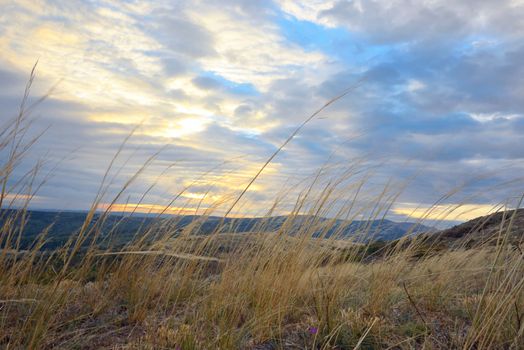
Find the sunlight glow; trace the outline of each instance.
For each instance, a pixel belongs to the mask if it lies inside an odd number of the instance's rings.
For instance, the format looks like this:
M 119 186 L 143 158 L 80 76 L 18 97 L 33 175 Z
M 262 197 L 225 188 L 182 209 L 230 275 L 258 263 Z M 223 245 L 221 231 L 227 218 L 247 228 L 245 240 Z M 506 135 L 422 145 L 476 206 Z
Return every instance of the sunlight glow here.
M 195 213 L 195 210 L 193 208 L 183 207 L 174 207 L 176 206 L 167 207 L 162 205 L 152 204 L 146 204 L 129 203 L 125 204 L 114 204 L 110 206 L 109 204 L 101 204 L 100 209 L 104 210 L 109 210 L 110 212 L 121 213 L 130 213 L 153 214 L 180 215 L 190 215 Z M 204 210 L 207 208 L 201 208 Z
M 198 133 L 206 129 L 206 125 L 209 123 L 201 118 L 185 118 L 172 123 L 169 123 L 168 127 L 165 131 L 164 136 L 171 138 L 179 138 L 190 135 Z
M 396 214 L 406 216 L 412 219 L 419 219 L 443 221 L 467 221 L 482 216 L 488 215 L 496 211 L 500 208 L 492 205 L 478 204 L 454 204 L 429 206 L 419 205 L 412 203 L 399 203 L 399 207 L 393 208 L 392 211 Z

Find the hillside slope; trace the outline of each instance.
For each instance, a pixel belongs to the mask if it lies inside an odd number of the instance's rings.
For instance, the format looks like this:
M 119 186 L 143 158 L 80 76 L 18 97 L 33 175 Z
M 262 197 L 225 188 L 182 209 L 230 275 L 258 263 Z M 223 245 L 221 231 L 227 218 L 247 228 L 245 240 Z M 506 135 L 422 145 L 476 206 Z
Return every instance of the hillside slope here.
M 442 242 L 447 242 L 450 244 L 463 244 L 467 246 L 472 246 L 478 243 L 484 242 L 489 243 L 495 243 L 500 233 L 504 234 L 509 233 L 509 240 L 514 243 L 523 241 L 524 235 L 524 208 L 514 210 L 502 211 L 492 214 L 476 218 L 448 229 L 437 232 L 433 237 Z

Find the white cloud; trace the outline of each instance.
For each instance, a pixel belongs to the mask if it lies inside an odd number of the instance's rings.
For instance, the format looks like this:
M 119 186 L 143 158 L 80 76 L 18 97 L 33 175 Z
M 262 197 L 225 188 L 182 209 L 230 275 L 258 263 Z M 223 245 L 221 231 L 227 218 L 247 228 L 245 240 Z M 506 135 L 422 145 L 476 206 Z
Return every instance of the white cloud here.
M 282 10 L 291 15 L 301 20 L 305 20 L 313 22 L 332 27 L 337 24 L 325 18 L 321 18 L 319 15 L 322 11 L 328 10 L 332 8 L 337 1 L 331 0 L 312 0 L 304 1 L 284 0 L 280 0 L 276 2 L 281 6 Z
M 319 83 L 318 74 L 319 70 L 325 72 L 325 64 L 328 58 L 319 52 L 307 52 L 301 48 L 285 42 L 274 25 L 268 22 L 260 26 L 253 26 L 249 18 L 240 18 L 233 13 L 218 10 L 213 8 L 209 9 L 198 7 L 189 11 L 189 15 L 195 23 L 199 23 L 213 35 L 215 55 L 202 57 L 199 61 L 204 70 L 211 71 L 231 81 L 238 83 L 253 84 L 260 92 L 267 92 L 269 87 L 275 80 L 293 77 L 299 77 L 307 84 Z
M 498 113 L 471 113 L 470 115 L 473 119 L 482 123 L 494 121 L 499 120 L 510 120 L 515 119 L 521 117 L 520 115 L 516 114 L 504 114 L 500 113 L 496 112 Z
M 39 58 L 39 78 L 54 82 L 62 79 L 58 89 L 61 98 L 73 101 L 81 100 L 101 106 L 114 106 L 115 102 L 127 104 L 132 103 L 150 105 L 158 100 L 143 82 L 129 74 L 130 69 L 145 76 L 157 76 L 161 70 L 158 59 L 144 54 L 148 51 L 158 49 L 158 44 L 139 29 L 136 22 L 129 14 L 116 12 L 105 8 L 91 8 L 80 1 L 71 1 L 64 7 L 56 3 L 48 3 L 40 8 L 28 4 L 24 7 L 14 9 L 9 15 L 16 20 L 17 24 L 8 26 L 0 44 L 3 60 L 21 70 L 27 70 Z M 82 18 L 77 14 L 82 13 Z
M 406 87 L 407 91 L 412 92 L 419 90 L 423 89 L 427 86 L 422 82 L 421 81 L 414 79 L 410 79 L 412 80 L 409 80 Z

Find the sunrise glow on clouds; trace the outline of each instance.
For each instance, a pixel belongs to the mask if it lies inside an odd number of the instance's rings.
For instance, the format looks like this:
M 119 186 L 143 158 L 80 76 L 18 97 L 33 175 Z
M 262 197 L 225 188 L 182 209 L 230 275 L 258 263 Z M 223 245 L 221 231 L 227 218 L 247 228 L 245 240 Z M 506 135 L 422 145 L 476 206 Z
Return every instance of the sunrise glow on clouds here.
M 417 218 L 411 211 L 413 202 L 428 207 L 449 190 L 467 183 L 463 198 L 450 199 L 450 204 L 467 200 L 467 204 L 486 209 L 518 194 L 521 183 L 499 188 L 497 184 L 517 178 L 524 167 L 524 103 L 524 5 L 518 1 L 348 1 L 108 1 L 0 1 L 0 103 L 3 119 L 14 115 L 29 71 L 38 58 L 35 97 L 58 83 L 51 97 L 37 109 L 37 127 L 52 126 L 40 141 L 35 158 L 44 154 L 63 163 L 39 195 L 38 208 L 86 209 L 109 162 L 124 138 L 139 123 L 120 164 L 123 180 L 164 144 L 171 144 L 146 171 L 127 200 L 137 204 L 143 190 L 158 180 L 158 185 L 137 208 L 157 210 L 190 185 L 171 208 L 209 208 L 241 191 L 262 164 L 305 118 L 344 89 L 362 81 L 352 93 L 329 108 L 303 130 L 275 160 L 251 189 L 249 199 L 242 207 L 248 215 L 262 215 L 281 192 L 310 178 L 329 159 L 337 170 L 364 157 L 364 165 L 374 169 L 370 182 L 378 190 L 392 179 L 399 182 L 411 181 L 392 214 Z M 161 181 L 156 177 L 169 167 Z

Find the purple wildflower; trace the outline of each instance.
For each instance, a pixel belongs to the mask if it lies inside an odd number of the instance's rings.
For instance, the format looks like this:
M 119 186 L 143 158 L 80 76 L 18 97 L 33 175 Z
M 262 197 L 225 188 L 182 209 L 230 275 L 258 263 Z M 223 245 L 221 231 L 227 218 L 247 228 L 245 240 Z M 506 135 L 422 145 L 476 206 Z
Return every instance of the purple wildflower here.
M 318 333 L 318 328 L 313 326 L 310 326 L 309 328 L 308 326 L 308 330 L 310 334 L 314 335 Z

